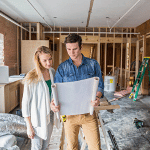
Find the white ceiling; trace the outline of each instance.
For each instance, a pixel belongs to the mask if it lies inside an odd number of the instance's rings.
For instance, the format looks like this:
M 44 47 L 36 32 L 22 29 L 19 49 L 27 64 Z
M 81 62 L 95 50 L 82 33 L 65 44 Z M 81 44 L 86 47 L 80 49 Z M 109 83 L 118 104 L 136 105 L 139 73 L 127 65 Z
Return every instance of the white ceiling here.
M 76 26 L 81 27 L 85 27 L 87 23 L 88 13 L 90 5 L 90 0 L 0 0 L 0 10 L 18 22 L 40 22 L 44 24 L 45 24 L 44 20 L 41 18 L 43 17 L 49 25 L 54 26 L 67 26 L 74 27 Z M 90 18 L 89 27 L 105 27 L 109 26 L 112 27 L 116 21 L 124 15 L 138 0 L 94 0 L 92 11 Z M 150 0 L 141 0 L 119 23 L 115 26 L 117 27 L 135 27 L 150 19 Z M 35 9 L 32 7 L 30 3 L 35 7 Z M 40 15 L 35 11 L 37 10 L 40 14 Z M 106 17 L 110 17 L 107 20 Z M 56 17 L 58 18 L 53 18 Z

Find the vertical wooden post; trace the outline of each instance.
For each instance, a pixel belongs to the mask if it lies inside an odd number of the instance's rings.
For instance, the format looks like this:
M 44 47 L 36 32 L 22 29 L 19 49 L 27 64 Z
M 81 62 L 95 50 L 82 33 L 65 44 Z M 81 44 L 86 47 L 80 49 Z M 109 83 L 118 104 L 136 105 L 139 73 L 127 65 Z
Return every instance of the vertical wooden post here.
M 121 47 L 121 58 L 120 71 L 120 91 L 122 88 L 122 65 L 123 53 L 123 42 L 122 40 Z
M 136 43 L 136 68 L 135 72 L 136 70 L 135 75 L 135 79 L 137 77 L 139 66 L 139 40 L 137 40 Z
M 113 34 L 114 41 L 113 44 L 113 74 L 114 74 L 115 62 L 114 64 L 115 60 L 115 34 Z M 114 31 L 115 33 L 115 29 L 114 27 Z
M 22 28 L 21 29 L 21 42 L 22 40 Z M 22 22 L 21 25 L 22 26 Z
M 17 72 L 18 76 L 20 73 L 19 69 L 20 63 L 19 59 L 20 61 L 19 52 L 19 47 L 20 49 L 19 44 L 20 46 L 19 39 L 19 34 L 20 36 L 19 31 L 19 27 L 17 25 Z
M 107 64 L 107 43 L 105 43 L 105 54 L 104 58 L 105 56 L 104 69 L 104 76 L 106 76 Z
M 131 58 L 132 50 L 131 37 L 131 33 L 130 35 L 130 39 L 129 43 L 130 41 L 129 45 L 130 43 L 129 52 L 129 79 L 130 77 L 130 73 L 131 75 L 130 70 L 131 62 L 132 56 Z M 130 34 L 131 32 L 131 27 L 130 29 Z
M 38 21 L 37 26 L 37 40 L 40 40 L 40 23 Z
M 31 40 L 31 23 L 29 23 L 29 40 Z
M 99 33 L 97 46 L 97 60 L 100 66 L 100 33 Z M 100 29 L 99 28 L 99 30 L 100 30 Z
M 45 33 L 43 33 L 43 39 L 44 41 L 45 39 Z M 45 27 L 43 25 L 43 32 L 45 31 Z
M 61 64 L 62 60 L 62 49 L 61 36 L 61 32 L 60 34 L 59 47 L 60 51 L 59 52 L 59 64 Z M 60 28 L 60 33 L 61 31 L 61 26 Z
M 114 74 L 115 62 L 114 64 L 115 60 L 115 43 L 113 43 L 113 74 Z
M 146 35 L 143 35 L 143 50 L 142 61 L 143 59 L 146 55 Z
M 143 35 L 143 47 L 142 60 L 143 62 L 143 59 L 146 55 L 146 35 Z M 145 93 L 144 89 L 145 77 L 143 77 L 143 80 L 141 85 L 142 93 L 143 95 Z
M 55 36 L 53 32 L 53 66 L 54 68 L 55 56 L 55 46 L 54 48 L 55 42 Z
M 130 54 L 129 55 L 130 51 L 130 43 L 127 43 L 126 46 L 126 57 L 125 70 L 125 89 L 127 86 L 127 82 L 126 82 L 129 76 L 129 70 L 130 72 L 129 68 L 129 64 Z

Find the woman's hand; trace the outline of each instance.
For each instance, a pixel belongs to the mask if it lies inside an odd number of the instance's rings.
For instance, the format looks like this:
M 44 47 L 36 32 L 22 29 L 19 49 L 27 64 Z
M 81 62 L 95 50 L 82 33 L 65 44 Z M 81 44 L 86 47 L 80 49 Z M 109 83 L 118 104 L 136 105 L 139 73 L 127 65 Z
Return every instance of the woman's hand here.
M 51 110 L 54 112 L 59 112 L 60 110 L 60 105 L 56 106 L 55 107 L 54 99 L 52 99 L 51 104 Z
M 95 101 L 91 101 L 91 104 L 94 108 L 94 106 L 98 106 L 100 103 L 100 98 L 96 97 L 96 100 Z
M 34 130 L 32 126 L 27 126 L 27 134 L 30 139 L 34 139 L 35 134 Z

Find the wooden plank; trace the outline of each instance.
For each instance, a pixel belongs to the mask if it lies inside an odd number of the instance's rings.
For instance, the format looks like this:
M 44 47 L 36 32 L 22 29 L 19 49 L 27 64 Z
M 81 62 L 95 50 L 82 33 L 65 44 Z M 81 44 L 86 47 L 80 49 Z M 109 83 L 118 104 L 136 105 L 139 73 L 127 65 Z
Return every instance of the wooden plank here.
M 43 33 L 43 39 L 44 41 L 45 39 L 45 33 Z M 42 29 L 43 27 L 43 32 L 45 31 L 45 27 L 43 25 Z
M 37 40 L 40 40 L 40 23 L 38 21 L 37 26 Z
M 91 0 L 90 3 L 90 7 L 89 8 L 87 21 L 86 27 L 90 26 L 89 25 L 90 17 L 92 10 L 94 0 Z
M 111 37 L 101 37 L 100 39 L 101 43 L 107 43 L 105 42 L 110 43 L 122 43 L 122 40 L 124 39 L 120 38 L 115 37 L 117 38 Z
M 63 35 L 63 39 L 62 36 L 60 32 L 60 34 L 59 47 L 59 64 L 63 63 L 62 62 L 62 43 L 64 42 L 66 35 L 64 37 Z M 62 39 L 64 40 L 62 42 Z M 61 32 L 61 27 L 60 30 Z
M 146 35 L 143 35 L 143 47 L 142 60 L 143 62 L 143 59 L 146 55 Z M 145 77 L 143 77 L 143 80 L 141 86 L 142 94 L 145 94 L 144 84 L 145 82 Z
M 55 42 L 55 36 L 53 32 L 53 67 L 54 69 L 55 57 L 55 46 L 54 48 Z
M 36 50 L 39 46 L 45 46 L 49 47 L 49 40 L 22 40 L 21 43 L 21 73 L 26 73 L 30 71 L 30 70 L 34 68 L 34 65 L 33 60 L 34 54 Z
M 133 43 L 137 43 L 135 42 L 139 39 L 135 38 L 123 38 L 123 43 L 131 43 L 129 42 Z
M 10 103 L 10 99 L 9 95 L 10 97 L 9 90 L 9 84 L 8 84 L 6 85 L 5 86 L 4 92 L 5 106 L 5 113 L 9 113 L 11 109 Z
M 19 72 L 20 60 L 19 62 L 20 58 L 19 53 L 20 55 L 19 48 L 19 43 L 20 45 L 19 38 L 20 33 L 19 35 L 20 31 L 19 33 L 19 27 L 17 25 L 17 73 L 19 76 L 20 72 Z
M 82 43 L 98 43 L 99 41 L 99 36 L 89 36 L 81 35 L 82 39 Z M 65 43 L 64 42 L 66 35 L 61 35 L 60 39 L 61 43 Z
M 31 23 L 29 23 L 29 40 L 31 40 Z
M 100 42 L 98 42 L 97 45 L 97 60 L 100 66 Z
M 105 56 L 104 62 L 105 60 L 104 67 L 104 76 L 106 76 L 107 63 L 107 43 L 105 43 L 105 55 L 104 58 Z
M 121 38 L 115 37 L 117 38 L 111 37 L 102 37 L 98 38 L 100 37 L 96 35 L 94 36 L 87 35 L 85 36 L 86 35 L 81 35 L 82 39 L 82 42 L 85 43 L 96 43 L 100 41 L 102 42 L 100 43 L 107 43 L 105 42 L 110 43 L 126 43 L 131 42 L 132 43 L 136 43 L 137 39 L 138 38 L 131 38 L 133 39 L 127 38 Z M 66 35 L 61 35 L 61 39 L 60 39 L 62 43 L 64 42 Z
M 100 37 L 100 33 L 98 35 L 99 37 L 98 48 L 99 54 L 97 58 L 100 66 L 101 66 L 101 49 L 100 42 L 101 44 Z M 99 32 L 100 32 L 100 28 L 99 27 Z
M 121 57 L 120 70 L 120 91 L 122 88 L 122 66 L 123 54 L 123 43 L 121 43 Z
M 137 40 L 136 45 L 136 69 L 135 72 L 136 70 L 135 78 L 137 76 L 139 68 L 139 40 Z
M 115 62 L 115 43 L 113 43 L 113 74 L 114 74 Z
M 0 113 L 5 113 L 5 100 L 6 98 L 9 99 L 6 97 L 5 96 L 5 85 L 1 86 L 0 87 Z M 8 91 L 7 94 L 8 96 Z
M 125 82 L 124 84 L 126 88 L 126 86 L 126 80 L 128 76 L 129 66 L 129 43 L 127 43 L 126 46 L 126 51 L 125 64 L 125 78 L 124 82 Z
M 22 32 L 22 27 L 21 29 L 21 42 L 23 38 L 22 37 L 23 33 Z M 22 22 L 21 25 L 22 26 Z
M 95 111 L 100 110 L 105 110 L 116 109 L 120 109 L 120 106 L 118 105 L 110 105 L 106 106 L 100 106 L 94 107 L 94 110 L 97 110 Z

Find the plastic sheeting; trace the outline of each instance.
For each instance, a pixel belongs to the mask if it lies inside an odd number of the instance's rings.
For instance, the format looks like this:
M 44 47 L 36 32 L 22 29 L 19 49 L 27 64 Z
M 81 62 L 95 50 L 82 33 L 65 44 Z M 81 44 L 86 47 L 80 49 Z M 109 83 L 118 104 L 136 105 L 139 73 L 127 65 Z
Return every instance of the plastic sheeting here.
M 27 135 L 27 129 L 26 124 L 23 117 L 17 116 L 17 115 L 2 113 L 0 113 L 0 136 L 8 134 L 10 134 L 21 137 L 28 138 Z
M 20 150 L 20 148 L 16 145 L 11 147 L 10 147 L 6 149 L 7 148 L 0 147 L 0 150 Z

